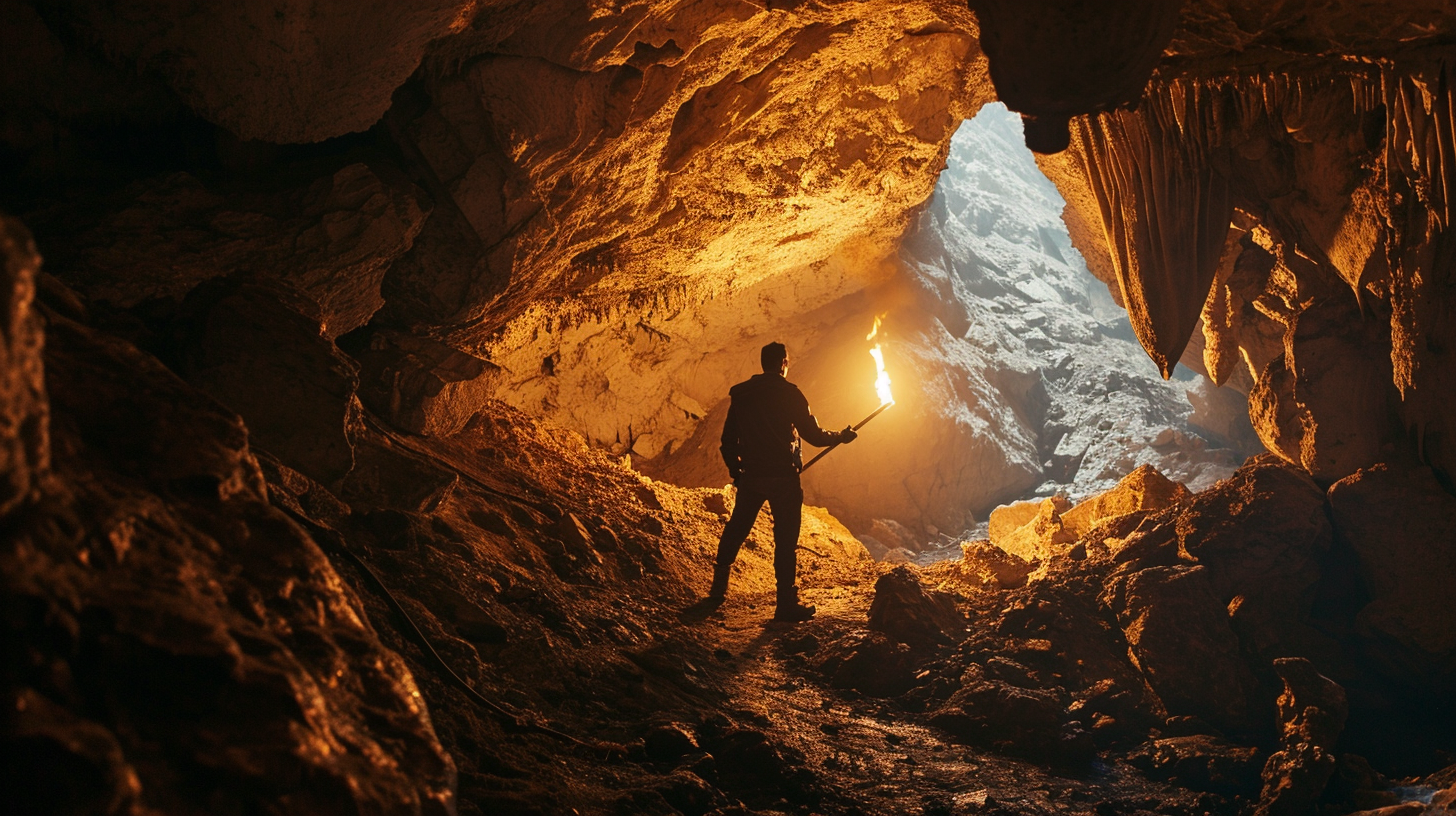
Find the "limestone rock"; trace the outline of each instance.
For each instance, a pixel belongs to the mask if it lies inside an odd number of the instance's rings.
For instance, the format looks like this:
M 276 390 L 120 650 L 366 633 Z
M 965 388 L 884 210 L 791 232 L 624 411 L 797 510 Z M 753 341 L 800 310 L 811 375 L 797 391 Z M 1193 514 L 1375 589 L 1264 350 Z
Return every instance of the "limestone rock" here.
M 364 618 L 360 602 L 309 535 L 269 503 L 243 420 L 130 344 L 56 313 L 48 315 L 45 367 L 51 404 L 53 481 L 38 504 L 9 528 L 0 548 L 0 595 L 32 613 L 10 622 L 6 633 L 23 653 L 48 657 L 15 662 L 6 703 L 24 702 L 23 731 L 6 730 L 7 748 L 25 748 L 34 759 L 7 797 L 45 813 L 68 801 L 84 812 L 129 812 L 142 802 L 168 801 L 174 809 L 203 812 L 223 802 L 266 809 L 285 801 L 307 811 L 343 806 L 364 811 L 451 812 L 454 803 L 455 765 L 436 737 L 411 674 Z M 70 631 L 72 645 L 57 650 L 55 635 Z
M 908 566 L 899 566 L 879 578 L 875 585 L 875 593 L 868 615 L 869 629 L 889 636 L 900 642 L 923 648 L 947 645 L 958 641 L 965 629 L 965 619 L 955 607 L 954 596 L 925 588 L 917 575 Z
M 1047 690 L 1022 688 L 1004 681 L 986 678 L 984 670 L 973 664 L 961 679 L 961 686 L 940 709 L 933 713 L 930 722 L 959 740 L 996 749 L 1011 754 L 1060 764 L 1086 761 L 1092 754 L 1091 735 L 1069 720 L 1065 706 L 1056 693 Z
M 1244 731 L 1252 727 L 1250 702 L 1257 683 L 1240 656 L 1238 640 L 1230 628 L 1224 606 L 1214 594 L 1206 567 L 1198 566 L 1154 566 L 1111 579 L 1101 598 L 1114 611 L 1127 639 L 1129 655 L 1170 714 L 1195 715 L 1229 732 Z
M 366 337 L 341 341 L 345 349 L 360 365 L 360 399 L 364 404 L 402 431 L 430 436 L 447 436 L 461 430 L 490 395 L 490 379 L 499 369 L 490 363 L 429 338 L 382 329 L 368 333 Z
M 1310 477 L 1295 468 L 1268 456 L 1252 460 L 1230 479 L 1195 497 L 1176 522 L 1180 547 L 1206 568 L 1210 585 L 1219 601 L 1229 606 L 1232 625 L 1255 653 L 1273 655 L 1308 654 L 1313 633 L 1301 623 L 1308 616 L 1325 555 L 1331 546 L 1331 530 L 1326 513 L 1323 493 Z
M 1137 98 L 1178 24 L 1178 7 L 1154 2 L 1130 2 L 1103 9 L 1052 2 L 1017 3 L 1004 0 L 976 0 L 972 4 L 982 24 L 981 37 L 999 97 L 1028 119 L 1027 145 L 1040 153 L 1055 153 L 1067 148 L 1067 120 L 1073 116 L 1106 109 Z
M 1066 529 L 1061 515 L 1073 507 L 1065 497 L 1059 495 L 1036 502 L 1026 502 L 993 511 L 993 519 L 997 513 L 1002 514 L 1000 523 L 992 528 L 991 542 L 1008 553 L 1028 561 L 1041 561 L 1063 553 L 1076 541 L 1076 534 Z M 1028 515 L 1028 510 L 1035 510 L 1028 521 L 1007 531 L 1013 522 Z M 996 535 L 998 530 L 1003 532 L 1001 536 Z
M 1344 727 L 1348 709 L 1344 688 L 1318 673 L 1310 662 L 1301 658 L 1282 658 L 1274 660 L 1274 667 L 1285 685 L 1277 701 L 1280 732 L 1280 749 L 1268 758 L 1262 773 L 1263 785 L 1257 813 L 1278 816 L 1306 813 L 1315 806 L 1336 768 L 1335 744 Z
M 40 260 L 29 232 L 17 221 L 0 214 L 0 517 L 5 515 L 25 501 L 49 464 L 48 417 L 42 357 L 43 333 L 33 305 Z
M 1192 495 L 1183 485 L 1168 479 L 1150 465 L 1142 465 L 1122 479 L 1116 487 L 1087 499 L 1061 514 L 1063 528 L 1077 539 L 1098 525 L 1117 517 L 1140 511 L 1156 511 L 1188 502 Z
M 1368 638 L 1367 646 L 1386 671 L 1402 677 L 1412 670 L 1447 686 L 1456 680 L 1456 616 L 1431 612 L 1449 608 L 1450 588 L 1456 585 L 1456 553 L 1447 543 L 1456 539 L 1456 499 L 1443 489 L 1429 468 L 1384 464 L 1362 470 L 1334 484 L 1329 491 L 1329 503 L 1336 528 L 1358 555 L 1360 573 L 1372 601 L 1357 616 L 1359 625 Z
M 902 694 L 914 684 L 914 659 L 910 647 L 882 634 L 872 632 L 860 637 L 850 638 L 822 651 L 815 663 L 819 671 L 828 677 L 833 688 L 851 689 L 873 696 L 890 697 Z
M 956 565 L 962 578 L 969 578 L 984 589 L 1008 589 L 1024 586 L 1032 569 L 1032 565 L 985 540 L 965 542 L 961 545 L 962 558 Z
M 1268 448 L 1327 484 L 1383 459 L 1383 448 L 1401 437 L 1393 407 L 1398 401 L 1381 328 L 1364 323 L 1343 293 L 1337 300 L 1322 300 L 1300 312 L 1287 341 L 1290 353 L 1270 361 L 1250 394 L 1250 415 L 1258 434 Z

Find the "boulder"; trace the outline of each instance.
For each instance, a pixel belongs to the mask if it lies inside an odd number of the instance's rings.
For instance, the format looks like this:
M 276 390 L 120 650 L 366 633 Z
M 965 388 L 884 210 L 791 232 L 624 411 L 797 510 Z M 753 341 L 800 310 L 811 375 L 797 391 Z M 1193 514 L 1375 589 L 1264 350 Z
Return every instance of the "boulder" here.
M 823 655 L 816 664 L 819 671 L 828 677 L 831 686 L 840 689 L 851 689 L 871 696 L 890 697 L 902 694 L 911 688 L 915 681 L 914 674 L 915 661 L 908 646 L 878 633 L 872 632 L 862 637 L 853 637 L 821 650 Z
M 1441 486 L 1430 468 L 1383 464 L 1362 470 L 1334 484 L 1327 493 L 1337 534 L 1348 542 L 1358 558 L 1360 575 L 1372 600 L 1358 614 L 1357 622 L 1370 650 L 1385 671 L 1404 678 L 1414 674 L 1447 685 L 1456 683 L 1456 615 L 1450 614 L 1452 589 L 1456 584 L 1456 518 L 1456 499 Z
M 1012 528 L 1010 524 L 1028 514 L 1028 501 L 993 511 L 993 524 L 990 530 L 991 542 L 1005 551 L 1028 561 L 1038 561 L 1062 554 L 1076 541 L 1076 536 L 1065 528 L 1061 515 L 1073 507 L 1064 496 L 1058 495 L 1034 503 L 1035 514 L 1019 526 Z M 994 522 L 996 513 L 1002 513 L 1000 524 Z
M 1076 538 L 1080 538 L 1095 527 L 1110 519 L 1136 512 L 1159 510 L 1188 501 L 1193 496 L 1186 487 L 1165 477 L 1151 465 L 1144 464 L 1127 475 L 1113 488 L 1083 501 L 1061 514 L 1063 528 Z
M 1192 735 L 1152 740 L 1130 754 L 1127 759 L 1152 779 L 1173 781 L 1192 789 L 1228 795 L 1250 794 L 1257 787 L 1260 767 L 1257 749 L 1235 745 L 1210 735 Z
M 1261 816 L 1295 816 L 1312 811 L 1334 772 L 1337 763 L 1334 747 L 1344 727 L 1348 709 L 1344 688 L 1318 673 L 1310 662 L 1302 658 L 1282 658 L 1274 661 L 1274 668 L 1284 682 L 1284 688 L 1277 701 L 1280 738 L 1280 749 L 1269 757 L 1262 771 L 1263 784 L 1257 812 Z
M 1064 703 L 1055 691 L 1044 689 L 1027 689 L 1001 680 L 989 679 L 980 665 L 972 664 L 961 677 L 961 687 L 929 718 L 932 724 L 948 732 L 957 740 L 1034 760 L 1061 763 L 1074 763 L 1089 760 L 1093 750 L 1091 734 L 1069 718 Z
M 1227 480 L 1198 495 L 1177 519 L 1179 547 L 1206 568 L 1210 586 L 1220 602 L 1229 606 L 1232 626 L 1252 652 L 1267 656 L 1316 653 L 1324 639 L 1303 622 L 1310 610 L 1316 586 L 1322 576 L 1321 564 L 1331 544 L 1331 531 L 1326 513 L 1323 492 L 1306 473 L 1271 456 L 1255 458 Z
M 997 547 L 985 540 L 964 542 L 961 546 L 962 558 L 955 564 L 962 579 L 967 579 L 984 589 L 1008 589 L 1024 586 L 1033 566 L 1019 557 Z
M 1100 600 L 1116 614 L 1128 644 L 1129 656 L 1171 715 L 1194 715 L 1228 732 L 1248 731 L 1253 725 L 1250 703 L 1258 684 L 1240 656 L 1239 643 L 1228 623 L 1225 607 L 1213 593 L 1206 568 L 1199 566 L 1155 566 L 1109 578 Z
M 919 648 L 934 648 L 958 641 L 964 634 L 966 621 L 955 605 L 954 597 L 947 593 L 927 589 L 909 566 L 899 566 L 879 578 L 875 586 L 875 595 L 867 615 L 870 630 L 882 633 L 899 642 Z

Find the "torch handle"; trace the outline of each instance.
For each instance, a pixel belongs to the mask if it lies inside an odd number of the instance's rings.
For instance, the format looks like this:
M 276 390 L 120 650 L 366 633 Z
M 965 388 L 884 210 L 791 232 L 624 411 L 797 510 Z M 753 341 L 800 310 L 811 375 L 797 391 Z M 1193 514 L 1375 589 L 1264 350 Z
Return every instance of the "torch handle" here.
M 895 403 L 891 401 L 882 404 L 874 411 L 862 421 L 852 427 L 852 430 L 857 431 L 889 407 Z M 821 451 L 808 462 L 802 466 L 800 472 L 806 470 L 833 450 L 843 443 L 836 443 Z

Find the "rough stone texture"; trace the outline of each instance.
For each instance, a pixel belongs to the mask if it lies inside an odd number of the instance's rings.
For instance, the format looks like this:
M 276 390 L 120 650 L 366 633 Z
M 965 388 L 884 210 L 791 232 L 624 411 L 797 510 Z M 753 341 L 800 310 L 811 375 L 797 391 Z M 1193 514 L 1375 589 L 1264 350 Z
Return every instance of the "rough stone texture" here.
M 1150 465 L 1143 465 L 1126 476 L 1113 488 L 1081 502 L 1061 514 L 1064 529 L 1078 539 L 1095 527 L 1114 518 L 1141 511 L 1156 511 L 1183 504 L 1191 500 L 1192 494 L 1181 484 L 1171 481 Z
M 344 807 L 366 812 L 408 811 L 441 814 L 453 811 L 455 768 L 435 734 L 412 677 L 397 655 L 382 646 L 355 598 L 309 535 L 271 506 L 242 421 L 129 344 L 49 312 L 45 360 L 55 474 L 39 501 L 11 518 L 1 557 L 7 613 L 5 706 L 21 715 L 5 733 L 9 802 L 24 812 L 143 813 L 202 813 L 235 806 L 303 813 Z
M 1208 568 L 1200 566 L 1154 566 L 1112 579 L 1104 593 L 1104 602 L 1114 611 L 1127 639 L 1130 657 L 1171 714 L 1190 714 L 1229 731 L 1244 731 L 1252 728 L 1251 698 L 1257 683 L 1240 657 L 1238 640 L 1229 626 L 1224 607 L 1212 590 Z
M 962 544 L 962 559 L 955 565 L 961 578 L 969 580 L 983 588 L 1009 589 L 1024 585 L 1033 566 L 1022 559 L 1007 552 L 986 540 L 966 542 Z
M 1076 763 L 1084 761 L 1092 754 L 1091 735 L 1068 721 L 1065 705 L 1055 692 L 1033 688 L 1024 688 L 1002 680 L 986 678 L 984 669 L 973 664 L 960 679 L 960 687 L 941 708 L 932 715 L 931 722 L 959 740 L 979 745 L 988 745 L 1011 754 L 1057 763 Z
M 1308 616 L 1332 536 L 1322 492 L 1308 475 L 1268 456 L 1254 459 L 1227 481 L 1196 497 L 1177 521 L 1179 546 L 1207 569 L 1209 583 L 1220 603 L 1228 606 L 1231 624 L 1249 648 L 1270 658 L 1291 654 L 1308 654 L 1319 638 L 1300 622 Z
M 401 178 L 388 183 L 364 164 L 351 164 L 300 189 L 230 198 L 208 189 L 196 177 L 179 173 L 140 183 L 127 206 L 55 248 L 56 273 L 88 300 L 127 309 L 153 301 L 176 303 L 203 281 L 234 275 L 284 289 L 331 340 L 364 325 L 384 304 L 379 287 L 392 261 L 409 249 L 426 218 L 414 196 L 419 192 Z M 50 225 L 52 231 L 75 226 L 70 222 Z
M 449 435 L 463 429 L 490 394 L 490 380 L 499 370 L 497 366 L 432 339 L 381 329 L 343 344 L 360 366 L 360 398 L 369 408 L 401 430 L 422 435 Z
M 875 584 L 875 595 L 868 614 L 869 629 L 889 636 L 900 642 L 921 648 L 947 645 L 958 640 L 965 628 L 965 619 L 956 608 L 954 597 L 946 593 L 926 589 L 914 571 L 905 566 L 900 566 L 880 577 Z
M 392 4 L 294 0 L 280 4 L 247 4 L 179 10 L 162 3 L 146 3 L 123 10 L 86 0 L 63 2 L 70 23 L 79 34 L 144 69 L 161 75 L 196 111 L 241 138 L 277 142 L 310 142 L 370 128 L 389 106 L 392 92 L 415 70 L 432 40 L 466 28 L 477 5 L 457 0 L 436 0 L 402 9 Z
M 1450 593 L 1456 579 L 1456 553 L 1448 544 L 1456 538 L 1456 500 L 1437 482 L 1429 468 L 1384 464 L 1360 471 L 1334 484 L 1329 491 L 1329 504 L 1338 531 L 1358 555 L 1360 574 L 1372 600 L 1359 612 L 1358 623 L 1370 640 L 1369 649 L 1387 672 L 1431 677 L 1447 688 L 1456 680 L 1456 616 L 1432 611 L 1449 608 Z
M 1191 735 L 1153 740 L 1129 756 L 1129 761 L 1155 779 L 1171 779 L 1195 789 L 1226 794 L 1248 794 L 1258 786 L 1259 756 L 1256 748 L 1235 745 L 1208 735 Z
M 1307 813 L 1315 806 L 1336 768 L 1335 745 L 1345 724 L 1348 708 L 1344 688 L 1318 673 L 1310 662 L 1301 658 L 1279 658 L 1272 663 L 1285 686 L 1277 701 L 1278 710 L 1280 749 L 1269 757 L 1262 772 L 1263 785 L 1257 813 L 1277 816 Z
M 1300 312 L 1286 341 L 1293 352 L 1271 359 L 1251 391 L 1249 409 L 1254 428 L 1267 448 L 1327 484 L 1381 460 L 1389 446 L 1402 437 L 1393 407 L 1399 403 L 1379 324 L 1362 323 L 1354 303 L 1341 292 L 1338 304 L 1327 299 Z
M 41 262 L 29 233 L 18 221 L 0 215 L 0 516 L 4 516 L 25 501 L 48 467 L 49 455 L 47 405 L 43 377 L 42 348 L 45 337 L 32 306 Z

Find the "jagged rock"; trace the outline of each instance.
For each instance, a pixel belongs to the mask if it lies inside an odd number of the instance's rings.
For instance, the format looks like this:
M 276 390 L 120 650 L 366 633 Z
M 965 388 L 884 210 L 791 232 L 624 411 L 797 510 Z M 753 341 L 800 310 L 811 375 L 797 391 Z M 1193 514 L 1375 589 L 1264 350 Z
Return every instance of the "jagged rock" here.
M 956 608 L 953 595 L 926 588 L 910 567 L 900 566 L 880 577 L 875 583 L 875 593 L 868 615 L 868 625 L 871 630 L 885 634 L 900 642 L 919 647 L 936 647 L 956 642 L 965 632 L 965 619 Z
M 943 706 L 932 714 L 930 721 L 957 739 L 1011 754 L 1054 763 L 1078 763 L 1090 759 L 1093 749 L 1091 735 L 1068 717 L 1065 705 L 1054 691 L 1018 687 L 1001 680 L 988 679 L 980 666 L 972 664 L 961 678 L 960 687 Z
M 357 365 L 321 335 L 319 323 L 288 307 L 274 291 L 251 285 L 221 286 L 196 289 L 187 306 L 196 340 L 182 365 L 184 377 L 245 418 L 255 443 L 289 465 L 325 485 L 336 483 L 353 469 L 352 426 L 359 422 Z
M 645 737 L 645 749 L 649 757 L 657 761 L 667 762 L 676 760 L 685 755 L 699 750 L 698 742 L 688 727 L 678 723 L 670 723 L 655 727 L 649 731 Z
M 28 231 L 21 223 L 0 214 L 0 518 L 28 498 L 38 479 L 48 467 L 49 456 L 47 404 L 45 394 L 42 358 L 43 333 L 33 305 L 41 260 Z
M 1359 613 L 1357 621 L 1367 639 L 1367 648 L 1379 661 L 1383 670 L 1399 677 L 1410 677 L 1412 671 L 1450 687 L 1456 680 L 1456 616 L 1431 612 L 1448 606 L 1451 586 L 1456 586 L 1456 553 L 1447 543 L 1456 539 L 1456 499 L 1442 487 L 1429 468 L 1383 463 L 1358 472 L 1334 484 L 1329 491 L 1329 504 L 1338 534 L 1349 543 L 1358 557 L 1360 574 L 1371 600 Z
M 7 638 L 18 654 L 48 657 L 11 661 L 6 701 L 26 700 L 22 731 L 6 729 L 7 747 L 25 747 L 36 760 L 7 792 L 11 801 L 48 813 L 67 800 L 85 812 L 129 812 L 137 804 L 166 801 L 174 809 L 204 811 L 226 806 L 270 808 L 286 802 L 305 811 L 331 807 L 446 813 L 453 808 L 455 766 L 435 736 L 410 673 L 361 616 L 359 602 L 312 539 L 269 503 L 243 421 L 134 346 L 59 315 L 50 314 L 45 359 L 56 480 L 24 518 L 13 518 L 0 551 L 1 593 L 14 608 L 32 610 L 8 623 Z M 56 651 L 55 636 L 69 631 L 72 645 Z
M 987 541 L 966 541 L 961 545 L 962 557 L 957 564 L 961 578 L 969 578 L 984 589 L 1008 589 L 1024 586 L 1033 566 L 1020 558 L 1011 554 Z
M 1380 325 L 1362 322 L 1354 303 L 1343 293 L 1333 298 L 1320 299 L 1299 313 L 1287 341 L 1292 351 L 1269 362 L 1250 395 L 1250 417 L 1267 448 L 1327 484 L 1383 459 L 1385 447 L 1401 439 L 1394 407 L 1399 401 L 1393 383 L 1389 355 L 1382 350 L 1387 343 Z
M 1156 511 L 1187 502 L 1193 496 L 1186 487 L 1165 477 L 1152 466 L 1144 464 L 1128 474 L 1113 488 L 1083 501 L 1061 514 L 1062 528 L 1076 538 L 1080 538 L 1096 526 L 1117 517 L 1140 511 Z
M 360 398 L 369 408 L 387 419 L 396 427 L 407 432 L 431 436 L 447 436 L 461 430 L 490 395 L 489 378 L 499 369 L 493 364 L 428 338 L 382 329 L 370 332 L 362 349 L 341 340 L 343 346 L 360 365 Z
M 1127 639 L 1130 657 L 1170 714 L 1196 715 L 1228 732 L 1244 732 L 1252 727 L 1250 702 L 1257 683 L 1240 656 L 1238 640 L 1229 626 L 1224 606 L 1214 593 L 1205 566 L 1153 566 L 1110 579 L 1101 599 L 1116 615 Z
M 1153 779 L 1171 779 L 1194 789 L 1229 795 L 1253 793 L 1258 784 L 1260 763 L 1257 749 L 1234 745 L 1212 736 L 1196 735 L 1152 740 L 1128 756 L 1129 761 Z
M 1306 474 L 1268 455 L 1253 459 L 1228 480 L 1194 498 L 1176 522 L 1180 547 L 1206 568 L 1210 585 L 1219 601 L 1229 606 L 1232 626 L 1253 652 L 1260 654 L 1309 654 L 1321 637 L 1303 623 L 1310 610 L 1316 584 L 1321 578 L 1323 560 L 1332 542 L 1322 490 Z
M 436 466 L 391 438 L 368 429 L 361 429 L 355 435 L 355 466 L 340 484 L 339 496 L 354 507 L 362 510 L 390 509 L 413 513 L 430 513 L 451 496 L 460 480 L 458 474 Z
M 1026 561 L 1040 561 L 1064 553 L 1076 540 L 1075 534 L 1065 528 L 1060 515 L 1073 507 L 1066 497 L 1058 495 L 1038 502 L 1024 502 L 993 511 L 993 519 L 1001 513 L 1000 523 L 994 521 L 990 533 L 992 543 L 1003 550 Z M 1012 528 L 1015 522 L 1029 516 L 1029 520 Z
M 1336 768 L 1335 745 L 1344 727 L 1348 709 L 1344 688 L 1318 673 L 1310 662 L 1302 658 L 1279 658 L 1272 664 L 1285 685 L 1277 701 L 1280 749 L 1268 758 L 1262 772 L 1263 785 L 1257 812 L 1261 816 L 1291 816 L 1308 812 L 1315 807 Z

